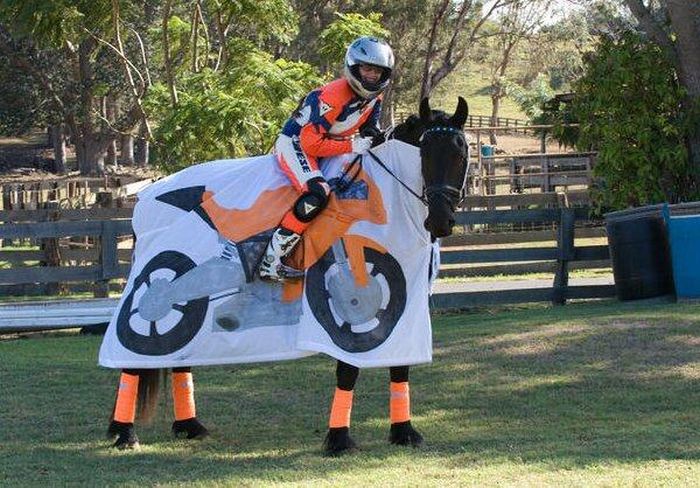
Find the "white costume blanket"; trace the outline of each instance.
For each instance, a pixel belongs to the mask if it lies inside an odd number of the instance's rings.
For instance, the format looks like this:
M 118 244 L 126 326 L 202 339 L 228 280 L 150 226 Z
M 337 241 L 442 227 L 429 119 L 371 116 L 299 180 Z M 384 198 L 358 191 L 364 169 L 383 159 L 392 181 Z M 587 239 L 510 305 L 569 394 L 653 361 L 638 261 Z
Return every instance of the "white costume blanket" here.
M 122 298 L 105 336 L 98 359 L 102 366 L 117 368 L 152 368 L 285 360 L 320 352 L 362 368 L 430 362 L 432 350 L 428 300 L 432 249 L 424 224 L 427 208 L 368 155 L 359 163 L 348 155 L 323 161 L 323 172 L 335 190 L 327 209 L 313 221 L 293 256 L 292 264 L 307 270 L 304 282 L 277 284 L 259 282 L 255 271 L 270 234 L 297 196 L 272 155 L 245 159 L 216 161 L 197 165 L 163 179 L 142 191 L 132 219 L 136 240 L 132 269 Z M 405 185 L 419 192 L 422 183 L 418 149 L 398 141 L 389 141 L 373 151 Z

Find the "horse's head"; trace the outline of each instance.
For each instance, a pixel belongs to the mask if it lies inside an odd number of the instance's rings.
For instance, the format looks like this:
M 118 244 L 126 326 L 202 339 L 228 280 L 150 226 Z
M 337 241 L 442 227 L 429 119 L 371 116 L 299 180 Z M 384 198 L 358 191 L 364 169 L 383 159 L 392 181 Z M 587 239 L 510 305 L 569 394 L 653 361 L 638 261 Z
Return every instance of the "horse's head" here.
M 422 172 L 429 211 L 428 216 L 424 223 L 425 228 L 435 237 L 444 237 L 451 234 L 454 223 L 454 212 L 465 183 L 468 160 L 468 147 L 463 128 L 468 116 L 468 107 L 464 98 L 460 97 L 455 114 L 450 116 L 441 111 L 431 109 L 428 98 L 423 99 L 420 105 L 419 116 L 413 115 L 395 128 L 391 137 L 419 147 L 421 158 Z

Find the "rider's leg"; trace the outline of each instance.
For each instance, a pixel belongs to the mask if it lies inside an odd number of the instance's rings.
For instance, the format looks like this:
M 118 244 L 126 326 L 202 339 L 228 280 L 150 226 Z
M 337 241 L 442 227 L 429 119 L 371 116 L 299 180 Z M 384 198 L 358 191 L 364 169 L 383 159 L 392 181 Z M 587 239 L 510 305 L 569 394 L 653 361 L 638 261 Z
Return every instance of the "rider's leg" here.
M 411 426 L 410 403 L 409 376 L 409 366 L 390 367 L 390 417 L 391 423 L 390 438 L 390 442 L 394 444 L 418 446 L 422 444 L 423 440 L 422 436 Z
M 324 443 L 325 452 L 330 455 L 336 455 L 352 449 L 356 447 L 355 443 L 349 435 L 349 431 L 352 407 L 354 387 L 359 374 L 359 368 L 345 363 L 338 360 L 336 372 L 337 384 L 331 408 L 329 423 L 329 430 Z
M 273 233 L 260 265 L 259 271 L 261 278 L 276 281 L 287 278 L 297 278 L 303 276 L 303 272 L 289 268 L 282 263 L 282 258 L 290 254 L 301 238 L 301 235 L 311 222 L 326 206 L 330 192 L 330 188 L 320 171 L 316 159 L 305 155 L 301 149 L 297 138 L 282 135 L 277 139 L 276 150 L 279 164 L 294 186 L 301 194 L 290 211 L 284 217 L 280 225 Z
M 137 370 L 130 370 L 124 369 L 120 376 L 112 418 L 108 430 L 108 436 L 117 438 L 113 446 L 119 449 L 132 449 L 139 446 L 139 441 L 134 431 L 134 422 L 136 414 L 137 400 L 140 378 Z
M 209 433 L 207 429 L 200 423 L 196 417 L 196 409 L 195 404 L 193 379 L 190 367 L 181 367 L 172 369 L 172 382 L 171 387 L 175 420 L 172 426 L 172 430 L 174 435 L 184 434 L 189 439 L 200 439 L 206 437 Z

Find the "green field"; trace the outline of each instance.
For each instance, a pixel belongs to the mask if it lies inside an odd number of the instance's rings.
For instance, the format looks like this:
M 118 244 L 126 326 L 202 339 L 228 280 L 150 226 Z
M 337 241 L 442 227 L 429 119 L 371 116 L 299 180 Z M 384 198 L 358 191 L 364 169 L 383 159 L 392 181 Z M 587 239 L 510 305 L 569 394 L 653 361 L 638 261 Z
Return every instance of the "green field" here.
M 170 405 L 164 403 L 154 424 L 137 429 L 143 445 L 139 451 L 117 452 L 103 439 L 114 396 L 117 372 L 95 366 L 100 338 L 65 332 L 0 339 L 0 383 L 3 392 L 0 413 L 0 486 L 179 486 L 257 486 L 261 485 L 382 486 L 688 486 L 700 484 L 700 305 L 606 301 L 553 308 L 534 306 L 442 316 L 434 318 L 434 363 L 412 369 L 413 424 L 426 436 L 426 446 L 419 450 L 388 446 L 388 375 L 386 370 L 363 370 L 357 385 L 352 431 L 362 450 L 333 460 L 322 456 L 321 449 L 334 382 L 333 363 L 322 355 L 292 362 L 263 365 L 200 368 L 195 370 L 199 417 L 214 435 L 194 444 L 169 438 Z

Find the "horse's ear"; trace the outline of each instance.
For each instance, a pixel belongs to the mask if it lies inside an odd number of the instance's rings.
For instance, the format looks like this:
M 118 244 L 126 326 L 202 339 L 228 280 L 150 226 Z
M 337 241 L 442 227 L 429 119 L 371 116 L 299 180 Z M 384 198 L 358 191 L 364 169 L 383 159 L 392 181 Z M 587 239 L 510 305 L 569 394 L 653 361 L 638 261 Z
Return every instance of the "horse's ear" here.
M 431 109 L 429 103 L 429 97 L 424 97 L 421 101 L 419 109 L 420 118 L 423 123 L 427 123 L 430 121 L 431 113 Z
M 458 105 L 454 115 L 450 119 L 450 124 L 457 128 L 463 128 L 468 116 L 468 105 L 464 98 L 460 96 L 458 99 Z

